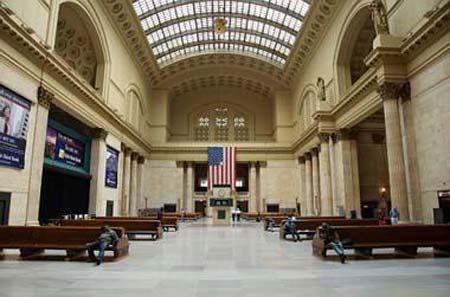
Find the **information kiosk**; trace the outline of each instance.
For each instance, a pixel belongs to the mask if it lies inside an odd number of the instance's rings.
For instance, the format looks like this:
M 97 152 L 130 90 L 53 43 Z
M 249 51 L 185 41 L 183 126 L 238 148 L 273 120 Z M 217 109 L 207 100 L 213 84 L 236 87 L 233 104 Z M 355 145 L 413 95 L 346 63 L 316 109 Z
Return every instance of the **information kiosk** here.
M 214 187 L 212 195 L 209 200 L 209 205 L 211 209 L 213 225 L 218 225 L 227 226 L 231 224 L 231 209 L 233 206 L 233 199 L 231 196 L 231 191 L 229 187 Z

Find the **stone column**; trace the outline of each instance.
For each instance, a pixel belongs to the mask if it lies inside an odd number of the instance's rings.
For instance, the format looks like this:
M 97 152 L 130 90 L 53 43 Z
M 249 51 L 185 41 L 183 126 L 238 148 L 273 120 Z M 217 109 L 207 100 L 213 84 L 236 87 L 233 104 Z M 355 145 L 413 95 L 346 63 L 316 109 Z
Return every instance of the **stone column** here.
M 262 212 L 261 187 L 261 167 L 262 162 L 258 162 L 258 166 L 256 168 L 256 206 L 257 212 Z
M 187 162 L 187 168 L 186 189 L 186 197 L 185 195 L 186 203 L 186 213 L 190 213 L 194 212 L 194 203 L 193 199 L 194 187 L 194 163 L 192 162 Z
M 130 188 L 131 166 L 131 149 L 122 144 L 122 148 L 124 159 L 123 165 L 123 169 L 122 196 L 122 200 L 121 198 L 122 204 L 122 216 L 129 216 L 129 208 L 130 192 Z
M 130 185 L 130 190 L 129 209 L 129 213 L 130 217 L 137 216 L 137 165 L 138 154 L 134 151 L 131 155 L 131 164 Z
M 355 175 L 352 157 L 352 147 L 349 130 L 339 130 L 337 134 L 337 142 L 335 146 L 336 160 L 335 158 L 336 180 L 336 203 L 337 207 L 334 215 L 342 215 L 344 214 L 349 215 L 349 211 L 354 209 L 355 205 L 354 201 L 356 196 L 355 191 L 355 180 L 354 182 Z M 342 213 L 338 210 L 341 206 L 344 213 Z
M 386 140 L 389 172 L 390 192 L 392 207 L 397 207 L 400 213 L 400 220 L 405 221 L 409 221 L 409 215 L 405 170 L 402 141 L 398 101 L 402 85 L 398 84 L 385 82 L 379 86 L 378 91 L 383 101 L 383 105 L 385 118 Z
M 330 216 L 333 212 L 333 204 L 331 186 L 331 172 L 330 167 L 329 144 L 329 134 L 321 133 L 320 135 L 319 133 L 320 143 L 319 163 L 320 169 L 320 191 L 321 211 L 321 215 Z
M 314 205 L 313 200 L 314 202 L 313 189 L 312 172 L 311 153 L 306 153 L 305 156 L 305 180 L 306 212 L 306 216 L 310 216 L 314 215 L 314 208 L 313 210 Z
M 402 138 L 403 150 L 405 158 L 405 173 L 408 202 L 408 208 L 411 221 L 421 223 L 423 219 L 421 202 L 419 193 L 421 193 L 418 172 L 417 152 L 415 142 L 415 130 L 412 111 L 410 92 L 410 87 L 409 82 L 403 85 L 401 95 L 401 101 L 399 109 L 401 122 L 401 131 L 403 136 Z
M 353 193 L 353 197 L 352 201 L 350 205 L 351 209 L 356 211 L 357 217 L 361 217 L 361 203 L 360 192 L 359 173 L 358 152 L 357 137 L 357 133 L 353 132 L 350 136 L 350 145 L 352 177 Z
M 32 144 L 33 154 L 31 155 L 30 168 L 30 181 L 28 193 L 28 197 L 25 222 L 25 225 L 39 225 L 38 219 L 39 215 L 40 199 L 40 194 L 41 190 L 45 147 L 47 126 L 49 111 L 51 103 L 54 98 L 54 94 L 45 89 L 41 86 L 38 90 L 37 99 L 38 97 L 38 103 L 36 106 L 36 114 Z
M 138 156 L 137 163 L 137 209 L 143 209 L 145 206 L 143 191 L 144 177 L 144 173 L 145 157 L 143 156 Z
M 255 213 L 257 211 L 256 202 L 258 197 L 256 195 L 256 190 L 257 186 L 256 181 L 256 163 L 254 162 L 250 162 L 249 186 L 250 202 L 249 212 Z
M 318 215 L 320 215 L 320 208 L 321 210 L 320 201 L 320 185 L 319 170 L 318 151 L 317 147 L 312 150 L 312 174 L 313 196 L 313 214 L 317 216 Z
M 305 157 L 302 156 L 298 158 L 299 164 L 299 191 L 300 211 L 302 213 L 298 214 L 302 216 L 302 215 L 306 214 L 307 210 L 306 206 L 307 204 L 306 199 L 306 195 L 305 174 Z
M 329 136 L 329 149 L 330 169 L 331 190 L 332 196 L 332 207 L 331 212 L 332 210 L 332 215 L 335 215 L 336 205 L 337 207 L 336 188 L 336 175 L 335 154 L 335 149 L 334 145 L 335 136 L 334 134 Z
M 90 185 L 89 210 L 89 214 L 94 214 L 98 216 L 102 216 L 106 214 L 106 198 L 104 197 L 105 181 L 106 159 L 106 139 L 108 132 L 101 128 L 96 128 L 92 130 L 91 154 L 91 158 L 90 169 L 92 177 Z

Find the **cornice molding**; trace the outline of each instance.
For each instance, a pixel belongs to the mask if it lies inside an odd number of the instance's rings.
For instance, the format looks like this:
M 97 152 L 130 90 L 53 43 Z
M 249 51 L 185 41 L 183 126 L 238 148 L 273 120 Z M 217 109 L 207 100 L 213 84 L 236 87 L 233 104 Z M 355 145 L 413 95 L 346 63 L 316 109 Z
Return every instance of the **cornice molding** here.
M 318 45 L 327 27 L 333 20 L 336 13 L 345 1 L 333 0 L 316 0 L 312 2 L 309 12 L 297 38 L 297 40 L 290 54 L 284 70 L 284 78 L 289 85 L 293 83 L 295 78 L 299 75 L 301 67 L 304 67 L 313 55 L 314 48 Z

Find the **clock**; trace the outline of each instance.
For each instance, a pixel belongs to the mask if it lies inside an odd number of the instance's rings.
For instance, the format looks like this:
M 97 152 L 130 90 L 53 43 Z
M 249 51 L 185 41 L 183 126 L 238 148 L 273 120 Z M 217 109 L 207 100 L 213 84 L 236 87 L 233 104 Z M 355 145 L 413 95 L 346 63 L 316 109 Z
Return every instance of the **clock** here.
M 225 193 L 226 194 L 224 189 L 219 189 L 218 192 L 218 196 L 222 198 L 225 197 Z

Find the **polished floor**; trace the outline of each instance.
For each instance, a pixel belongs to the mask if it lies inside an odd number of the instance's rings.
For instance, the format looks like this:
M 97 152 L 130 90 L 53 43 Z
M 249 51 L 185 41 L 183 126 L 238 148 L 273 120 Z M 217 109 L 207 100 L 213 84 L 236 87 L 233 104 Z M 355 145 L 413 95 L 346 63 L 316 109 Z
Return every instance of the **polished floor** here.
M 241 223 L 231 227 L 212 227 L 208 222 L 184 223 L 178 232 L 165 233 L 165 238 L 160 241 L 131 241 L 130 255 L 118 262 L 108 262 L 98 267 L 85 262 L 39 260 L 35 261 L 17 261 L 16 251 L 6 251 L 5 259 L 0 262 L 0 297 L 18 296 L 22 297 L 35 296 L 100 296 L 116 296 L 207 297 L 236 296 L 240 297 L 329 296 L 405 296 L 409 297 L 424 296 L 450 296 L 450 258 L 434 258 L 426 251 L 417 259 L 398 259 L 387 256 L 380 256 L 373 260 L 359 260 L 350 258 L 348 264 L 342 265 L 334 258 L 325 262 L 311 255 L 311 241 L 299 243 L 280 241 L 277 233 L 263 232 L 261 226 L 255 223 Z

